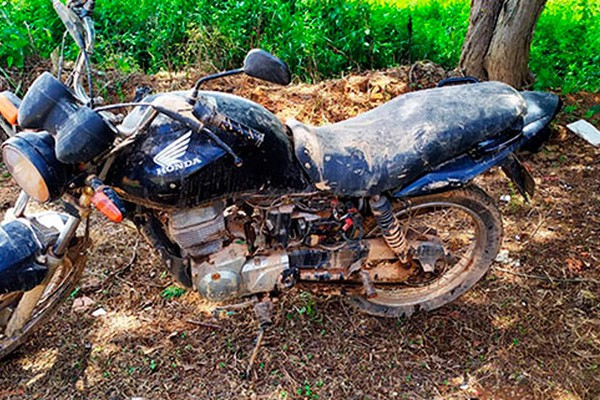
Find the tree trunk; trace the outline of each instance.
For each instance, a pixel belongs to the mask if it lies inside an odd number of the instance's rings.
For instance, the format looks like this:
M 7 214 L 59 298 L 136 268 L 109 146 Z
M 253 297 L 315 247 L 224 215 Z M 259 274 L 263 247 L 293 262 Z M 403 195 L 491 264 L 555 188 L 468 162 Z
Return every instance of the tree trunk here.
M 519 88 L 531 82 L 531 75 L 528 66 L 531 42 L 534 28 L 547 0 L 471 0 L 470 23 L 463 47 L 459 67 L 467 75 L 475 76 L 483 80 L 499 80 Z

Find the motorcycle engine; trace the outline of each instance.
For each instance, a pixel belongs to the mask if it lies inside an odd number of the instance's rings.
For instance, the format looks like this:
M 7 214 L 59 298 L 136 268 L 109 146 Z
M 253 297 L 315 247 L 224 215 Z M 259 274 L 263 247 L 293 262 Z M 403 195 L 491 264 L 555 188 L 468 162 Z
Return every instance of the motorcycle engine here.
M 290 254 L 302 248 L 318 247 L 329 249 L 357 239 L 355 227 L 362 226 L 355 205 L 339 203 L 335 198 L 298 198 L 290 201 L 241 202 L 226 208 L 224 201 L 217 201 L 202 207 L 179 210 L 169 215 L 168 230 L 171 237 L 181 248 L 182 256 L 189 259 L 193 286 L 208 300 L 221 301 L 256 293 L 269 292 L 293 285 L 294 269 L 290 267 Z
M 272 291 L 281 286 L 284 271 L 289 269 L 289 257 L 284 251 L 275 251 L 265 255 L 256 255 L 252 257 L 242 233 L 238 232 L 233 235 L 225 228 L 224 202 L 215 202 L 206 206 L 176 211 L 169 216 L 169 234 L 182 250 L 182 254 L 190 260 L 192 280 L 195 289 L 210 301 L 221 301 L 249 294 Z M 235 231 L 235 222 L 231 222 L 231 230 Z M 229 217 L 232 221 L 236 218 L 230 214 Z M 229 245 L 223 245 L 227 241 Z

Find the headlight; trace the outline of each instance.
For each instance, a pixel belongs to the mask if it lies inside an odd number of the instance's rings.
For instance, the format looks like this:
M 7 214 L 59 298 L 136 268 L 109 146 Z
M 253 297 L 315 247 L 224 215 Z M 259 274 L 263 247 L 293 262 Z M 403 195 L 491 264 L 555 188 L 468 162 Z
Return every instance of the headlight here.
M 6 141 L 2 146 L 3 160 L 13 178 L 28 195 L 39 202 L 46 202 L 58 198 L 64 191 L 67 180 L 67 166 L 59 162 L 56 158 L 54 148 L 54 139 L 48 132 L 22 132 Z

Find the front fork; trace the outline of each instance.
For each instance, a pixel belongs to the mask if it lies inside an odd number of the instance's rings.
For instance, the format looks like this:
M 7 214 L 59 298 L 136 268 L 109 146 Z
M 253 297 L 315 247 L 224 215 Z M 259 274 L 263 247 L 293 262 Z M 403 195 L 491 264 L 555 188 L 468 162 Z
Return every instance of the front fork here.
M 24 294 L 10 317 L 6 326 L 5 335 L 10 337 L 18 333 L 30 319 L 36 306 L 43 295 L 55 272 L 65 260 L 65 255 L 81 221 L 81 216 L 76 216 L 69 214 L 66 222 L 52 248 L 47 251 L 46 258 L 46 265 L 48 268 L 48 272 L 44 280 L 38 285 Z M 29 197 L 23 190 L 18 198 L 14 208 L 14 214 L 15 218 L 25 217 L 25 210 L 29 200 Z

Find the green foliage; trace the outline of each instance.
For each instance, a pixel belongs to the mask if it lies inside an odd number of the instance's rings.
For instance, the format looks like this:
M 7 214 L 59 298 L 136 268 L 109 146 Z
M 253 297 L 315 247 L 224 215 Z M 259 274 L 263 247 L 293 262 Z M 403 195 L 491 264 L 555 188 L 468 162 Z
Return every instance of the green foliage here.
M 536 28 L 531 54 L 530 66 L 537 78 L 536 89 L 550 88 L 561 89 L 565 93 L 581 90 L 598 91 L 600 87 L 600 3 L 594 0 L 550 0 L 547 5 Z
M 94 60 L 102 68 L 116 68 L 125 72 L 140 70 L 150 73 L 194 67 L 207 71 L 239 67 L 248 48 L 261 47 L 274 53 L 287 62 L 296 76 L 308 81 L 337 76 L 348 71 L 382 68 L 427 59 L 451 69 L 457 64 L 468 24 L 469 0 L 222 0 L 217 2 L 208 0 L 123 1 L 119 0 L 98 0 L 96 10 L 97 45 Z M 536 29 L 531 55 L 531 67 L 537 78 L 536 89 L 554 88 L 567 92 L 577 90 L 599 91 L 600 86 L 600 5 L 596 0 L 549 0 Z M 0 0 L 0 67 L 22 67 L 27 57 L 35 54 L 45 58 L 60 44 L 63 29 L 48 0 Z
M 0 0 L 0 67 L 23 67 L 26 55 L 37 53 L 47 57 L 61 40 L 63 31 L 62 25 L 55 13 L 49 1 L 37 0 L 12 0 L 4 1 Z
M 169 300 L 175 298 L 181 297 L 186 291 L 185 289 L 178 286 L 172 285 L 163 290 L 162 294 L 161 292 L 161 297 L 162 297 Z

